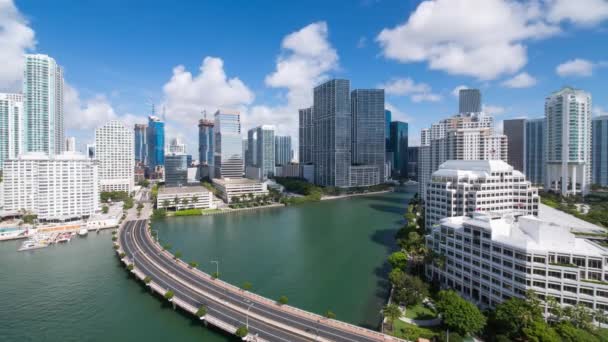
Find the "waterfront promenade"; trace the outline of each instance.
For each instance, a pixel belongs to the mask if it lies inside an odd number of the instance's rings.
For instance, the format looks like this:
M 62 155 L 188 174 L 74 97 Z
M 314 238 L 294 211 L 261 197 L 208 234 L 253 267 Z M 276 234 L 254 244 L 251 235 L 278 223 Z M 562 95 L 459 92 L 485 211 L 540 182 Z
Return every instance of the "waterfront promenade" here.
M 193 314 L 203 305 L 208 309 L 204 321 L 232 334 L 241 326 L 249 326 L 248 340 L 267 341 L 401 341 L 395 338 L 381 333 L 317 315 L 286 305 L 279 305 L 274 301 L 240 289 L 189 266 L 162 249 L 149 233 L 147 220 L 141 220 L 127 220 L 119 230 L 118 253 L 125 253 L 123 262 L 134 266 L 132 271 L 140 280 L 149 277 L 151 281 L 148 286 L 162 296 L 170 289 L 175 295 L 172 299 L 173 304 Z

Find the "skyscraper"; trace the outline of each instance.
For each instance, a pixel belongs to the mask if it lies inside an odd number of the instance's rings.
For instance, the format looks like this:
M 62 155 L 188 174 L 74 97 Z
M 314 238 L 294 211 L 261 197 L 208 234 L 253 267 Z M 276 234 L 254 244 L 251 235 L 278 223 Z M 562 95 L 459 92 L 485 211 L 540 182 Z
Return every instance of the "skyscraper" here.
M 311 106 L 310 108 L 300 109 L 299 112 L 299 160 L 300 164 L 309 164 L 313 162 L 313 145 L 314 141 L 313 136 L 313 109 Z
M 215 114 L 214 132 L 215 136 L 214 145 L 215 146 L 214 163 L 215 171 L 214 178 L 242 178 L 244 170 L 242 150 L 242 144 L 240 114 L 237 112 L 231 112 L 218 110 Z
M 146 141 L 148 149 L 147 159 L 149 168 L 154 169 L 158 166 L 164 166 L 165 144 L 164 122 L 159 118 L 155 116 L 148 116 L 148 124 L 146 134 Z
M 76 152 L 76 138 L 74 137 L 67 137 L 65 141 L 65 151 L 68 152 Z
M 108 191 L 124 191 L 130 194 L 133 189 L 134 185 L 134 169 L 135 165 L 133 152 L 134 150 L 133 143 L 134 139 L 133 132 L 120 121 L 113 120 L 95 130 L 95 157 L 99 162 L 99 190 L 103 192 Z
M 393 174 L 397 177 L 405 178 L 408 174 L 408 123 L 397 121 L 392 121 L 390 127 L 390 140 L 391 144 L 389 150 L 393 157 L 392 166 L 393 164 Z
M 200 120 L 199 121 L 199 161 L 200 165 L 213 165 L 214 161 L 214 122 L 205 118 Z
M 175 153 L 180 154 L 185 154 L 186 152 L 186 145 L 182 140 L 181 138 L 177 137 L 171 139 L 167 147 L 166 148 L 167 154 Z
M 275 164 L 279 166 L 286 165 L 290 163 L 293 157 L 293 153 L 291 140 L 291 136 L 275 136 Z
M 314 88 L 313 113 L 314 136 L 313 157 L 315 180 L 318 185 L 327 186 L 346 187 L 350 186 L 349 169 L 351 165 L 351 132 L 350 89 L 350 81 L 341 79 L 335 79 L 326 82 Z
M 13 159 L 23 152 L 23 98 L 21 94 L 12 94 L 0 93 L 0 171 L 3 167 L 4 160 Z
M 523 172 L 524 168 L 524 141 L 525 119 L 512 119 L 503 121 L 503 133 L 507 136 L 508 152 L 507 158 L 508 160 L 508 164 L 518 171 Z
M 539 119 L 526 120 L 525 124 L 524 145 L 524 172 L 528 180 L 533 184 L 544 184 L 545 170 L 545 147 L 546 123 L 544 118 Z
M 378 170 L 377 182 L 383 182 L 385 178 L 384 168 L 385 168 L 386 143 L 385 134 L 386 124 L 385 126 L 386 113 L 384 108 L 385 102 L 384 93 L 384 89 L 356 89 L 351 92 L 351 113 L 352 117 L 351 140 L 351 160 L 353 165 L 361 165 L 376 166 Z
M 459 92 L 459 113 L 477 113 L 482 111 L 481 104 L 481 94 L 479 89 L 461 89 Z
M 408 178 L 417 181 L 418 179 L 417 174 L 418 176 L 418 163 L 419 151 L 420 147 L 418 146 L 408 146 L 408 157 L 407 161 L 408 167 L 408 175 L 407 173 Z
M 260 169 L 261 177 L 264 178 L 274 175 L 275 161 L 275 136 L 274 134 L 275 130 L 273 126 L 269 125 L 264 125 L 250 129 L 248 132 L 248 142 L 250 141 L 249 138 L 253 137 L 253 143 L 250 143 L 248 147 L 248 152 L 251 147 L 255 152 L 250 155 L 255 158 L 252 164 L 247 166 L 253 166 Z
M 187 155 L 183 153 L 168 153 L 165 157 L 165 185 L 168 187 L 172 187 L 185 186 L 188 182 L 187 178 L 188 170 Z
M 247 143 L 248 145 L 247 150 L 247 154 L 245 157 L 245 165 L 255 167 L 257 166 L 257 128 L 253 128 L 248 130 L 247 135 Z
M 54 59 L 46 55 L 38 54 L 26 54 L 23 84 L 23 118 L 24 122 L 23 127 L 24 151 L 33 152 L 44 152 L 51 156 L 62 152 L 64 148 L 64 139 L 63 90 L 64 84 L 62 68 L 58 65 Z
M 147 131 L 147 125 L 143 124 L 135 124 L 134 129 L 134 154 L 136 163 L 146 164 L 147 148 L 146 137 L 147 139 L 146 129 Z
M 608 186 L 608 115 L 603 115 L 594 118 L 592 122 L 593 126 L 592 130 L 593 134 L 592 143 L 592 184 L 595 184 L 603 186 Z
M 592 128 L 591 95 L 581 90 L 565 87 L 547 97 L 545 103 L 545 112 L 547 132 L 546 143 L 546 170 L 545 189 L 560 193 L 565 196 L 578 193 L 587 194 L 591 181 L 591 146 Z
M 385 109 L 385 141 L 386 141 L 385 145 L 385 149 L 388 153 L 389 150 L 390 140 L 390 125 L 392 118 L 392 113 L 389 109 Z

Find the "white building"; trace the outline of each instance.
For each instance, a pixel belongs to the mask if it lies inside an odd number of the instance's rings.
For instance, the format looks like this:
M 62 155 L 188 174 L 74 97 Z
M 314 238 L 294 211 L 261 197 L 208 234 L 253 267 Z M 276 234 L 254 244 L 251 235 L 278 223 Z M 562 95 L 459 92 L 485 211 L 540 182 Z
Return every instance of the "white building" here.
M 157 199 L 157 208 L 161 209 L 164 208 L 173 208 L 177 210 L 197 208 L 195 209 L 204 209 L 215 208 L 213 201 L 213 194 L 204 187 L 200 186 L 186 186 L 184 187 L 163 187 L 159 188 Z
M 426 188 L 425 217 L 426 228 L 430 228 L 443 218 L 447 217 L 467 215 L 478 212 L 507 213 L 514 213 L 538 216 L 539 202 L 538 190 L 532 187 L 523 174 L 501 160 L 454 160 L 445 162 L 433 174 Z
M 50 155 L 59 154 L 64 150 L 64 138 L 63 91 L 64 86 L 63 71 L 53 58 L 42 54 L 25 54 L 25 59 L 23 83 L 23 99 L 24 103 L 23 132 L 24 152 L 44 152 Z
M 221 197 L 226 203 L 230 203 L 235 196 L 243 197 L 243 195 L 251 194 L 254 196 L 268 195 L 267 185 L 261 182 L 245 178 L 237 178 L 231 179 L 226 178 L 222 179 L 212 179 L 213 184 L 221 193 Z
M 2 169 L 3 163 L 5 160 L 15 158 L 23 152 L 23 96 L 20 94 L 0 93 L 0 169 Z
M 166 154 L 186 154 L 186 145 L 182 140 L 181 138 L 177 137 L 172 139 L 171 139 L 170 143 L 166 146 Z
M 361 187 L 377 185 L 381 183 L 381 181 L 379 178 L 380 173 L 377 165 L 352 165 L 349 167 L 350 187 Z
M 560 193 L 565 196 L 573 194 L 587 194 L 591 181 L 591 152 L 592 124 L 591 95 L 584 91 L 566 87 L 548 96 L 545 103 L 546 131 L 546 171 L 545 189 Z
M 10 211 L 19 211 L 24 210 L 36 214 L 40 220 L 47 221 L 52 220 L 63 221 L 89 217 L 95 213 L 99 207 L 98 176 L 98 163 L 79 153 L 67 152 L 49 157 L 44 152 L 30 152 L 22 155 L 15 159 L 10 159 L 5 162 L 4 174 L 5 210 Z
M 134 184 L 134 169 L 135 165 L 134 158 L 134 138 L 133 131 L 120 122 L 113 120 L 95 130 L 95 157 L 99 162 L 99 184 L 101 192 L 118 191 L 123 191 L 130 194 L 133 190 Z
M 214 155 L 214 164 L 215 170 L 213 176 L 219 178 L 229 177 L 230 178 L 238 178 L 243 177 L 244 169 L 243 146 L 241 134 L 241 126 L 240 113 L 233 111 L 222 111 L 218 110 L 215 114 L 214 133 L 215 138 Z
M 472 217 L 462 216 L 443 219 L 440 226 L 436 226 L 427 237 L 427 245 L 429 249 L 445 258 L 443 265 L 431 264 L 425 269 L 428 278 L 438 282 L 443 287 L 451 288 L 457 291 L 464 297 L 483 307 L 492 307 L 512 297 L 524 298 L 527 290 L 532 290 L 543 300 L 551 296 L 563 305 L 573 305 L 580 304 L 590 309 L 608 311 L 608 249 L 592 241 L 576 237 L 567 228 L 547 223 L 532 216 L 508 217 L 491 216 L 487 214 L 476 214 Z
M 70 152 L 75 152 L 76 150 L 76 138 L 74 137 L 67 137 L 65 143 L 65 151 Z
M 437 170 L 442 163 L 449 160 L 502 160 L 507 161 L 507 136 L 494 133 L 494 122 L 492 117 L 481 112 L 476 113 L 462 113 L 441 121 L 432 125 L 431 128 L 421 132 L 421 147 L 419 151 L 420 164 L 419 169 L 419 193 L 424 201 L 426 194 L 425 188 L 432 173 Z

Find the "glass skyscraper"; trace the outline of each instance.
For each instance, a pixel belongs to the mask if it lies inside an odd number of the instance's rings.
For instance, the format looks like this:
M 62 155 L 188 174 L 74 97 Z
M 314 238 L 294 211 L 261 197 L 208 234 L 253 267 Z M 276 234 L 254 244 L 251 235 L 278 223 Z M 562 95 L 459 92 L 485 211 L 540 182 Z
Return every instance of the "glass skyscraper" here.
M 524 174 L 529 181 L 534 184 L 543 184 L 545 175 L 545 137 L 546 123 L 544 118 L 525 120 L 525 130 L 523 142 L 524 148 Z
M 503 132 L 507 137 L 507 154 L 508 164 L 512 166 L 516 170 L 523 172 L 524 168 L 524 132 L 526 119 L 510 119 L 508 120 L 504 120 L 503 125 Z
M 25 59 L 25 65 L 23 83 L 24 121 L 23 130 L 24 148 L 26 152 L 44 152 L 50 155 L 60 154 L 64 149 L 64 139 L 63 90 L 64 86 L 63 71 L 53 58 L 40 54 L 26 54 Z
M 274 175 L 275 169 L 275 130 L 273 126 L 268 125 L 264 125 L 253 129 L 255 132 L 255 150 L 256 148 L 255 157 L 256 157 L 255 166 L 260 168 L 262 178 Z
M 388 153 L 390 141 L 390 125 L 392 118 L 392 113 L 391 111 L 386 109 L 385 112 L 385 139 L 386 143 L 385 145 L 385 149 Z
M 476 113 L 481 112 L 481 94 L 479 89 L 461 89 L 459 92 L 459 113 Z
M 384 89 L 356 89 L 351 92 L 351 104 L 352 122 L 351 135 L 352 143 L 351 148 L 353 165 L 361 165 L 376 166 L 378 170 L 378 174 L 377 178 L 378 182 L 384 182 L 384 178 L 386 139 L 385 141 L 386 120 Z
M 286 165 L 290 163 L 293 157 L 293 153 L 291 140 L 291 136 L 275 136 L 275 164 L 279 166 Z
M 136 164 L 139 163 L 146 164 L 147 146 L 146 142 L 147 134 L 146 135 L 147 126 L 144 124 L 135 124 L 134 129 L 134 148 L 135 160 Z
M 149 116 L 147 131 L 147 135 L 146 139 L 148 149 L 147 160 L 148 164 L 147 165 L 150 169 L 154 169 L 158 166 L 164 166 L 165 145 L 164 122 L 159 118 L 155 116 Z
M 592 124 L 593 123 L 592 131 L 593 135 L 592 140 L 592 183 L 604 186 L 608 186 L 608 114 L 593 118 Z
M 313 158 L 315 183 L 324 186 L 350 187 L 350 177 L 349 172 L 351 164 L 351 130 L 352 118 L 350 108 L 350 81 L 342 79 L 335 79 L 326 82 L 314 88 L 313 93 L 313 121 L 314 129 Z
M 215 150 L 214 156 L 215 178 L 242 178 L 244 170 L 242 150 L 242 144 L 240 114 L 237 112 L 218 111 L 215 113 L 214 134 L 215 138 L 214 142 Z
M 300 164 L 309 164 L 313 163 L 313 113 L 313 109 L 311 106 L 310 108 L 300 109 L 299 112 L 299 160 Z
M 206 119 L 201 119 L 198 126 L 199 128 L 199 161 L 200 165 L 213 165 L 214 161 L 214 122 Z
M 393 174 L 399 177 L 407 177 L 408 173 L 408 123 L 397 121 L 392 121 L 390 127 L 390 139 L 391 143 L 390 150 L 393 156 Z
M 187 185 L 187 174 L 188 168 L 187 155 L 185 154 L 172 153 L 165 156 L 165 185 L 168 187 L 174 187 L 183 186 Z

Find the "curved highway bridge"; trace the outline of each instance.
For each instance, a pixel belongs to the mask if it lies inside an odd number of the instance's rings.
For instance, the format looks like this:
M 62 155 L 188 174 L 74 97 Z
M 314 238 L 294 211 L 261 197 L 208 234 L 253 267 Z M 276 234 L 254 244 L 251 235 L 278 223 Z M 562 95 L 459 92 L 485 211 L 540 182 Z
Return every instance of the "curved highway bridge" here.
M 170 289 L 175 295 L 171 300 L 174 305 L 193 314 L 202 306 L 206 307 L 207 313 L 202 320 L 232 334 L 241 326 L 248 326 L 249 335 L 244 339 L 251 341 L 341 341 L 347 342 L 390 341 L 403 341 L 396 338 L 374 331 L 324 317 L 286 305 L 279 305 L 274 301 L 238 288 L 223 281 L 214 278 L 196 268 L 192 268 L 181 260 L 177 260 L 168 252 L 163 250 L 150 234 L 147 220 L 126 221 L 119 230 L 117 253 L 126 255 L 121 259 L 126 265 L 133 264 L 132 272 L 140 279 L 150 278 L 149 287 L 162 296 Z

